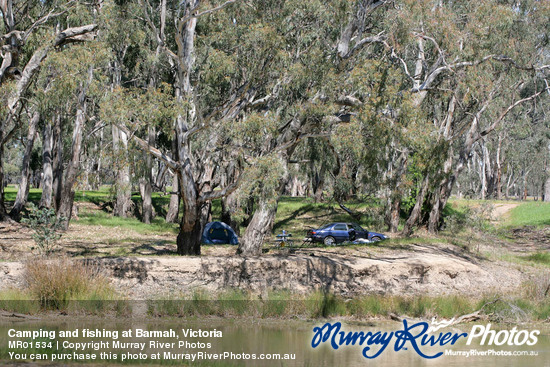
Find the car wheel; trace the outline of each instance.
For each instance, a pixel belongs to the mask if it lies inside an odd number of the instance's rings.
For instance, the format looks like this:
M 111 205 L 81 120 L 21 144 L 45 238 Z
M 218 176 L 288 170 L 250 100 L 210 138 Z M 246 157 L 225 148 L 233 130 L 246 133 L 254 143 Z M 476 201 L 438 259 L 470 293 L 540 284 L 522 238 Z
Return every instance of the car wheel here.
M 328 236 L 324 238 L 323 243 L 328 246 L 332 246 L 335 245 L 335 241 L 334 237 L 330 236 Z
M 381 241 L 381 238 L 378 236 L 373 236 L 371 239 L 371 240 L 376 242 Z

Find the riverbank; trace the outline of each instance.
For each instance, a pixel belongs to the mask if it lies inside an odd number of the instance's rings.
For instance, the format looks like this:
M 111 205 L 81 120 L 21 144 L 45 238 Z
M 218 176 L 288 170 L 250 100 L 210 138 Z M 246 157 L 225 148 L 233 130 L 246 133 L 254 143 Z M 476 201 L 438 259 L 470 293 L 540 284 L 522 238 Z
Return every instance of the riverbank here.
M 365 318 L 388 317 L 392 314 L 423 317 L 453 317 L 477 311 L 485 304 L 496 300 L 502 309 L 519 310 L 503 317 L 542 321 L 548 319 L 550 312 L 548 289 L 550 285 L 549 267 L 550 229 L 544 226 L 511 227 L 503 225 L 502 217 L 515 219 L 515 210 L 541 204 L 530 204 L 497 206 L 492 220 L 500 225 L 484 232 L 476 228 L 465 228 L 460 208 L 451 216 L 446 230 L 436 237 L 423 233 L 414 238 L 397 238 L 372 244 L 325 247 L 306 247 L 280 251 L 267 244 L 261 257 L 236 257 L 234 246 L 203 246 L 202 256 L 182 257 L 175 255 L 174 233 L 153 228 L 148 230 L 142 225 L 111 226 L 84 222 L 74 221 L 46 262 L 67 261 L 92 267 L 109 285 L 102 285 L 98 292 L 93 286 L 84 291 L 62 293 L 65 300 L 91 300 L 97 303 L 122 302 L 117 312 L 134 314 L 134 310 L 125 310 L 124 302 L 143 301 L 137 312 L 142 314 L 183 316 L 193 308 L 190 301 L 211 302 L 219 305 L 202 309 L 200 316 L 227 314 L 234 316 L 249 313 L 266 317 L 279 308 L 274 317 L 286 318 L 296 316 L 311 318 L 332 315 Z M 0 224 L 0 300 L 39 300 L 45 297 L 30 293 L 27 267 L 30 260 L 40 258 L 28 227 L 13 222 Z M 18 311 L 37 314 L 42 311 L 29 301 Z M 227 311 L 224 297 L 241 304 L 236 310 Z M 281 220 L 289 226 L 305 214 L 286 217 Z M 472 207 L 479 204 L 460 201 L 461 205 Z M 98 307 L 99 313 L 108 311 L 109 307 Z M 86 307 L 87 312 L 96 312 L 93 307 Z M 159 300 L 155 306 L 150 307 L 152 300 Z M 37 273 L 52 273 L 49 269 Z M 458 310 L 448 305 L 458 304 Z M 96 207 L 91 213 L 99 213 Z M 123 220 L 127 224 L 133 220 Z M 97 283 L 95 278 L 89 283 Z
M 545 269 L 518 264 L 512 266 L 502 261 L 492 261 L 462 254 L 449 254 L 450 249 L 440 247 L 411 245 L 407 250 L 388 250 L 360 257 L 365 248 L 308 249 L 291 254 L 268 255 L 256 258 L 245 258 L 224 256 L 174 257 L 91 258 L 66 260 L 45 260 L 37 262 L 0 262 L 0 308 L 9 312 L 3 316 L 10 318 L 11 312 L 35 315 L 53 314 L 72 315 L 82 314 L 124 317 L 246 317 L 290 319 L 312 319 L 328 317 L 345 317 L 358 320 L 377 318 L 450 318 L 478 312 L 478 317 L 500 322 L 549 321 L 550 305 L 547 294 L 548 273 Z M 29 279 L 29 264 L 46 264 L 38 270 L 43 274 L 61 274 L 51 279 L 46 277 Z M 99 274 L 101 278 L 94 277 L 82 280 L 80 274 Z M 31 282 L 47 283 L 31 287 Z M 70 272 L 75 273 L 76 281 L 70 276 Z M 51 290 L 53 282 L 59 289 Z M 78 270 L 80 266 L 93 270 Z M 76 265 L 63 265 L 68 261 Z

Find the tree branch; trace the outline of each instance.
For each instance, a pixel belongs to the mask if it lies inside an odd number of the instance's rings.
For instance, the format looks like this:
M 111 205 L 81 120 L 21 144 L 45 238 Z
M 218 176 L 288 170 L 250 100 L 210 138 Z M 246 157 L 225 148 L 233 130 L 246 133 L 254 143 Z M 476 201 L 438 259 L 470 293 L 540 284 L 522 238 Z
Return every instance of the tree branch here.
M 509 112 L 519 105 L 525 102 L 532 100 L 536 98 L 543 93 L 549 89 L 546 88 L 528 97 L 519 100 L 515 102 L 506 108 L 501 114 L 498 119 L 494 121 L 491 125 L 482 131 L 477 138 L 476 141 L 485 136 L 495 129 L 498 125 L 506 116 Z
M 4 125 L 12 119 L 16 108 L 23 94 L 31 82 L 33 77 L 38 71 L 43 61 L 47 56 L 51 46 L 46 46 L 35 51 L 25 66 L 20 78 L 17 83 L 14 94 L 8 101 L 8 114 L 5 120 Z M 94 24 L 84 26 L 69 28 L 59 33 L 54 42 L 54 46 L 61 46 L 65 41 L 73 39 L 76 37 L 84 35 L 96 29 L 98 25 Z
M 155 157 L 165 162 L 171 169 L 175 170 L 179 170 L 183 167 L 180 162 L 175 161 L 167 155 L 156 148 L 152 146 L 146 141 L 140 138 L 133 134 L 122 124 L 117 124 L 113 124 L 137 142 L 141 149 L 149 153 Z
M 345 55 L 341 56 L 342 59 L 346 59 L 350 58 L 353 54 L 360 50 L 365 45 L 377 42 L 382 42 L 387 38 L 383 35 L 384 31 L 380 32 L 376 36 L 366 37 L 362 39 L 354 45 L 352 49 L 348 51 Z
M 324 132 L 326 133 L 316 133 L 300 135 L 286 143 L 283 144 L 277 147 L 274 151 L 281 151 L 289 148 L 296 144 L 298 144 L 301 140 L 312 137 L 328 137 L 332 134 Z
M 210 14 L 210 13 L 218 11 L 233 3 L 237 2 L 239 0 L 229 0 L 224 3 L 218 6 L 201 12 L 193 16 L 196 18 L 197 18 L 204 15 Z
M 240 0 L 229 0 L 224 3 L 218 6 L 195 14 L 194 15 L 192 11 L 191 14 L 185 17 L 178 22 L 178 28 L 180 32 L 183 28 L 183 25 L 188 22 L 191 18 L 196 18 L 215 12 L 220 10 Z
M 52 9 L 50 12 L 41 18 L 34 22 L 28 30 L 24 32 L 24 36 L 22 37 L 22 41 L 25 42 L 36 28 L 41 25 L 45 23 L 51 18 L 53 18 L 61 15 L 67 12 L 67 10 L 62 11 L 54 14 Z M 70 5 L 70 4 L 75 2 L 75 0 L 71 0 L 65 5 Z
M 61 46 L 66 43 L 72 41 L 78 41 L 82 40 L 81 36 L 83 36 L 93 31 L 97 28 L 97 24 L 91 24 L 83 26 L 68 28 L 58 34 L 54 42 L 54 46 L 57 47 Z
M 242 174 L 240 174 L 237 179 L 236 181 L 231 184 L 220 190 L 218 190 L 207 192 L 199 196 L 198 202 L 204 202 L 224 197 L 225 196 L 230 194 L 236 190 L 240 184 L 242 176 Z

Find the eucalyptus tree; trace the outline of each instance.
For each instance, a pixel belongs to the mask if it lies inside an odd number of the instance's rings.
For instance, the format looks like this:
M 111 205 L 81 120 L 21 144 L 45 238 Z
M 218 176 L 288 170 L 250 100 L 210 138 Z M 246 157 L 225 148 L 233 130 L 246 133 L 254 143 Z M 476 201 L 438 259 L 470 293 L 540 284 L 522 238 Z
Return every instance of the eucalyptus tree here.
M 476 2 L 416 1 L 408 0 L 389 2 L 363 0 L 355 2 L 345 10 L 348 15 L 348 26 L 344 27 L 337 46 L 339 65 L 340 88 L 355 99 L 351 112 L 358 116 L 331 137 L 344 160 L 342 165 L 361 166 L 367 183 L 382 188 L 375 193 L 385 198 L 387 210 L 386 221 L 390 230 L 397 231 L 401 204 L 407 199 L 410 214 L 403 232 L 410 233 L 413 226 L 425 218 L 429 231 L 436 232 L 439 226 L 442 212 L 457 179 L 469 160 L 474 148 L 501 125 L 511 123 L 510 113 L 525 103 L 536 101 L 545 95 L 548 66 L 541 63 L 541 55 L 548 41 L 547 31 L 548 4 L 539 2 L 501 2 L 489 0 Z M 350 183 L 358 180 L 353 173 Z M 429 212 L 421 213 L 427 207 Z
M 464 66 L 463 71 L 454 74 L 459 77 L 447 86 L 455 91 L 450 95 L 444 126 L 444 138 L 448 142 L 445 162 L 435 173 L 435 186 L 431 198 L 431 207 L 427 224 L 429 230 L 433 232 L 438 230 L 442 211 L 452 191 L 454 183 L 466 166 L 475 144 L 491 134 L 502 124 L 510 125 L 514 122 L 510 114 L 523 104 L 545 96 L 545 86 L 541 78 L 548 67 L 540 64 L 539 51 L 549 41 L 540 38 L 550 9 L 537 2 L 524 2 L 518 7 L 514 4 L 505 4 L 488 1 L 479 3 L 469 8 L 471 15 L 468 22 L 458 23 L 460 32 L 463 36 L 453 41 L 459 57 L 468 57 L 469 61 L 455 62 L 455 66 Z M 459 8 L 457 13 L 449 13 L 460 17 L 464 9 Z M 452 43 L 445 47 L 452 50 Z M 439 88 L 446 88 L 443 82 Z M 437 51 L 441 59 L 443 53 Z
M 266 91 L 268 99 L 262 109 L 264 122 L 273 121 L 278 128 L 278 134 L 265 134 L 263 148 L 257 151 L 254 165 L 245 177 L 243 195 L 255 197 L 255 211 L 239 245 L 238 252 L 244 255 L 259 255 L 265 239 L 270 233 L 275 219 L 278 201 L 290 179 L 289 163 L 300 159 L 300 153 L 296 154 L 300 142 L 313 138 L 325 140 L 326 144 L 320 143 L 329 149 L 329 154 L 333 153 L 329 139 L 339 124 L 349 122 L 352 115 L 347 109 L 357 107 L 361 102 L 342 87 L 342 74 L 348 73 L 346 67 L 340 63 L 336 46 L 343 34 L 335 24 L 345 24 L 348 20 L 348 2 L 323 3 L 316 1 L 304 1 L 299 3 L 285 2 L 280 6 L 264 6 L 262 21 L 269 25 L 281 39 L 283 59 L 278 60 L 281 66 L 272 70 L 276 77 L 272 92 Z M 349 53 L 355 53 L 371 40 L 369 39 L 353 45 Z M 360 36 L 352 26 L 351 36 Z M 370 1 L 365 3 L 373 4 L 386 2 Z
M 322 88 L 319 80 L 325 77 L 325 70 L 316 66 L 325 64 L 327 54 L 319 47 L 326 40 L 311 27 L 323 25 L 329 33 L 328 14 L 318 1 L 288 5 L 281 9 L 280 4 L 260 2 L 244 4 L 230 0 L 207 9 L 197 1 L 187 1 L 175 3 L 164 1 L 142 1 L 143 19 L 158 46 L 160 57 L 166 58 L 170 64 L 175 117 L 173 128 L 174 151 L 172 155 L 164 153 L 134 133 L 148 123 L 146 116 L 125 108 L 122 114 L 114 112 L 105 115 L 118 128 L 130 134 L 141 147 L 166 163 L 178 176 L 178 193 L 183 205 L 183 216 L 177 241 L 179 254 L 198 254 L 203 225 L 208 217 L 211 199 L 227 196 L 236 188 L 247 168 L 234 177 L 224 176 L 222 168 L 229 164 L 223 157 L 245 160 L 257 170 L 265 163 L 280 168 L 274 192 L 269 191 L 269 197 L 259 197 L 255 214 L 243 238 L 244 247 L 239 250 L 247 254 L 256 253 L 273 221 L 276 208 L 272 203 L 277 201 L 287 181 L 286 166 L 296 145 L 322 122 L 321 114 L 316 108 L 324 103 L 318 95 L 316 103 L 315 97 Z M 232 134 L 240 124 L 258 127 L 255 134 L 263 134 L 264 139 L 252 138 L 258 145 L 243 143 L 248 138 Z M 294 10 L 300 14 L 299 21 L 294 20 Z M 124 96 L 114 93 L 113 98 L 123 100 Z M 279 126 L 275 131 L 265 125 Z M 225 186 L 217 189 L 224 180 Z
M 241 107 L 233 105 L 241 102 L 242 94 L 226 96 L 225 104 L 209 111 L 197 110 L 197 102 L 191 80 L 191 76 L 194 70 L 196 55 L 195 46 L 196 30 L 198 18 L 205 16 L 234 2 L 230 1 L 215 8 L 201 9 L 199 1 L 186 1 L 174 3 L 163 1 L 152 3 L 146 1 L 140 3 L 143 11 L 143 16 L 157 44 L 157 48 L 163 57 L 167 57 L 174 68 L 173 82 L 172 86 L 176 104 L 180 106 L 174 123 L 174 140 L 175 144 L 174 159 L 154 148 L 144 140 L 134 137 L 142 147 L 166 163 L 178 176 L 179 195 L 184 207 L 184 212 L 177 241 L 179 254 L 199 254 L 203 219 L 204 215 L 203 210 L 213 198 L 223 196 L 231 187 L 215 192 L 210 184 L 212 171 L 208 159 L 203 160 L 193 154 L 192 140 L 214 121 L 222 121 L 231 115 L 236 116 Z M 173 21 L 174 27 L 170 29 L 172 33 L 169 39 L 166 34 L 167 19 Z M 125 126 L 116 124 L 116 128 L 127 131 Z M 238 87 L 233 87 L 232 93 L 237 92 Z M 134 119 L 142 119 L 135 115 Z
M 539 2 L 517 5 L 493 1 L 467 2 L 426 1 L 398 1 L 397 7 L 386 13 L 383 38 L 380 42 L 383 46 L 388 60 L 401 69 L 402 80 L 395 79 L 394 85 L 399 83 L 394 97 L 374 110 L 382 121 L 387 120 L 403 134 L 392 134 L 389 146 L 391 164 L 383 175 L 397 171 L 389 187 L 397 205 L 388 202 L 393 219 L 397 217 L 400 202 L 408 189 L 402 190 L 412 173 L 417 175 L 413 181 L 416 200 L 403 231 L 407 234 L 421 218 L 428 218 L 426 223 L 430 231 L 437 231 L 442 213 L 456 180 L 469 160 L 474 145 L 498 127 L 515 108 L 526 102 L 539 98 L 544 90 L 538 73 L 545 73 L 546 66 L 537 65 L 543 24 L 548 10 Z M 409 110 L 418 119 L 419 129 L 411 131 L 404 121 L 399 122 L 400 115 Z M 424 143 L 415 146 L 416 137 L 430 137 Z M 426 201 L 430 208 L 426 216 L 420 215 Z M 406 166 L 415 161 L 415 168 Z M 396 229 L 395 223 L 390 223 L 390 228 Z
M 110 51 L 109 68 L 110 88 L 112 92 L 121 88 L 155 88 L 155 84 L 162 82 L 157 74 L 158 50 L 155 55 L 156 43 L 150 37 L 147 26 L 139 19 L 142 15 L 142 10 L 139 4 L 132 1 L 103 1 L 100 13 L 102 32 L 100 36 L 101 40 Z M 113 160 L 115 164 L 115 196 L 113 206 L 113 212 L 115 216 L 125 217 L 132 214 L 131 186 L 132 188 L 129 146 L 129 136 L 116 126 L 111 125 Z M 144 194 L 142 212 L 144 221 L 149 223 L 152 215 L 151 196 L 151 162 L 149 157 L 141 157 L 146 161 L 147 165 L 139 170 L 142 179 L 141 185 L 144 189 L 139 191 Z M 151 139 L 155 135 L 152 130 Z
M 97 26 L 93 23 L 85 25 L 68 26 L 62 31 L 53 26 L 61 15 L 71 14 L 77 5 L 75 1 L 63 2 L 59 1 L 33 2 L 10 0 L 2 0 L 0 4 L 0 9 L 3 21 L 0 30 L 2 42 L 2 62 L 0 66 L 0 86 L 3 102 L 0 111 L 0 182 L 3 182 L 2 163 L 2 153 L 5 145 L 14 135 L 20 127 L 22 110 L 28 106 L 27 102 L 32 94 L 30 87 L 43 62 L 49 54 L 61 49 L 68 43 L 82 41 L 88 39 Z M 19 201 L 14 214 L 18 215 L 19 211 L 26 198 L 27 187 L 20 187 Z M 0 188 L 0 220 L 6 219 L 6 214 L 2 184 Z

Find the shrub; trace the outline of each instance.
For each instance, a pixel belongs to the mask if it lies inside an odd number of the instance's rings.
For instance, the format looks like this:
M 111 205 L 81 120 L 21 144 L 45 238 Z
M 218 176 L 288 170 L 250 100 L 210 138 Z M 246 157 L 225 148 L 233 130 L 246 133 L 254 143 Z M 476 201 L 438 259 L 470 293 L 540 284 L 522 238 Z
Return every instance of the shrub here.
M 25 267 L 24 278 L 29 292 L 33 298 L 39 300 L 42 307 L 47 308 L 59 309 L 66 308 L 70 301 L 77 300 L 93 301 L 102 300 L 113 300 L 115 293 L 107 278 L 100 273 L 98 267 L 82 261 L 74 261 L 69 259 L 53 260 L 36 259 L 27 262 Z
M 40 252 L 45 255 L 49 255 L 53 250 L 57 242 L 61 238 L 61 234 L 63 218 L 57 219 L 54 209 L 44 208 L 40 209 L 33 204 L 30 204 L 28 209 L 29 211 L 28 217 L 23 219 L 22 222 L 28 225 L 34 232 L 32 236 Z
M 472 228 L 477 230 L 481 232 L 486 232 L 491 229 L 491 225 L 490 221 L 494 210 L 494 206 L 489 202 L 485 202 L 477 207 L 471 208 L 467 214 L 467 224 Z

